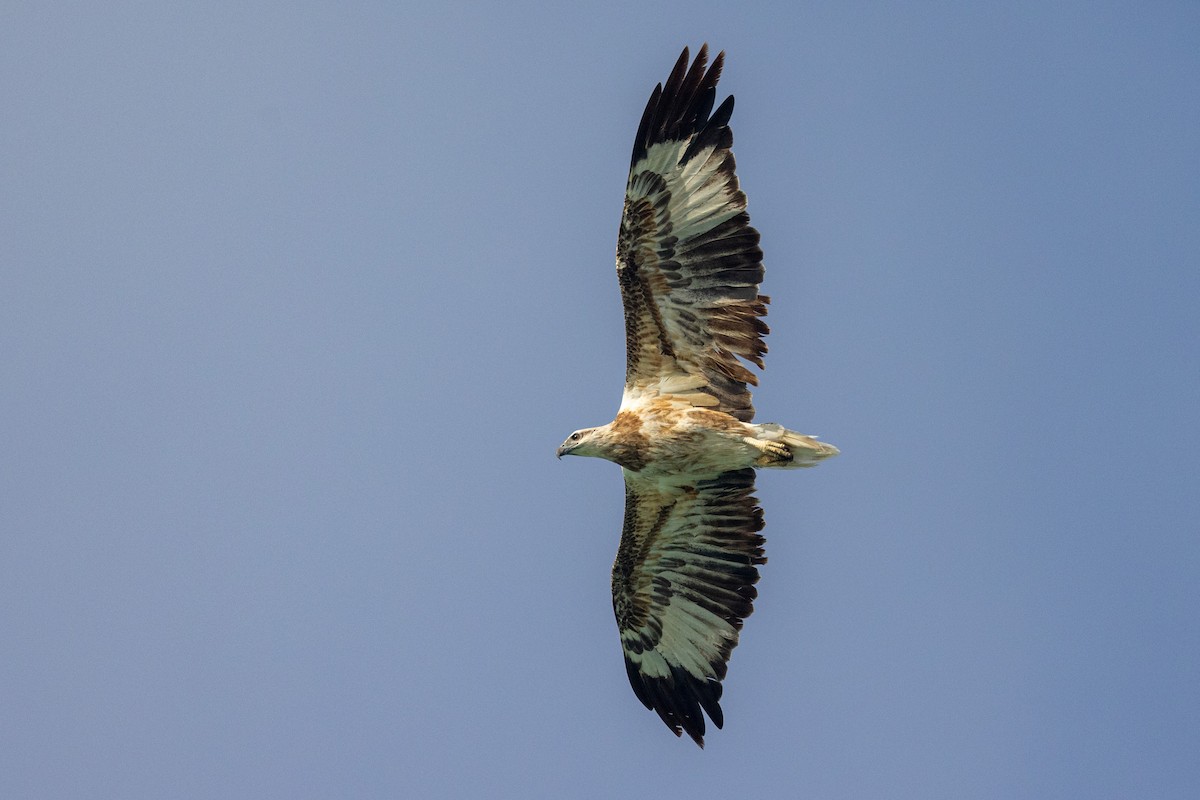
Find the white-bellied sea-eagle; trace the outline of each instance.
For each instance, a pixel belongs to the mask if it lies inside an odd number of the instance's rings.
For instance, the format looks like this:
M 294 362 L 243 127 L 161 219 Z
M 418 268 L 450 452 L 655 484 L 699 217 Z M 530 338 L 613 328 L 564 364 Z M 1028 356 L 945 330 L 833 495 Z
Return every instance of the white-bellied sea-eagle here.
M 764 272 L 758 232 L 751 226 L 735 170 L 730 123 L 732 95 L 712 111 L 725 54 L 719 53 L 708 68 L 706 44 L 690 64 L 686 47 L 666 82 L 653 89 L 635 138 L 615 259 L 625 315 L 627 366 L 623 399 L 613 423 L 572 432 L 556 453 L 605 458 L 622 466 L 626 490 L 623 531 L 612 572 L 613 603 L 629 680 L 638 699 L 678 736 L 685 732 L 702 747 L 706 714 L 718 729 L 724 724 L 720 701 L 728 661 L 756 595 L 757 565 L 764 563 L 763 515 L 754 495 L 755 468 L 807 468 L 839 452 L 835 447 L 776 424 L 754 424 L 749 387 L 758 381 L 740 358 L 762 369 L 767 298 L 758 291 Z

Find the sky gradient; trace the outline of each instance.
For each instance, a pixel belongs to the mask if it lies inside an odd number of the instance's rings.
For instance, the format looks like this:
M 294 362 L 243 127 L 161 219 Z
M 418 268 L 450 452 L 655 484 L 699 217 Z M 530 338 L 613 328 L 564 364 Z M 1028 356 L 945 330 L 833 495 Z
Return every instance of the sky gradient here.
M 0 796 L 17 798 L 864 797 L 1190 798 L 1200 794 L 1200 490 L 1200 7 L 1190 3 L 831 4 L 607 3 L 602 6 L 454 2 L 419 4 L 21 4 L 0 12 L 0 615 Z M 624 503 L 619 469 L 596 459 L 554 460 L 554 449 L 572 429 L 610 421 L 620 399 L 625 345 L 612 255 L 632 139 L 646 98 L 687 44 L 728 54 L 718 98 L 737 95 L 732 124 L 740 177 L 765 253 L 771 348 L 756 399 L 758 418 L 823 436 L 843 454 L 813 470 L 760 476 L 769 560 L 724 689 L 725 730 L 709 732 L 706 751 L 673 737 L 634 697 L 625 678 L 607 585 Z

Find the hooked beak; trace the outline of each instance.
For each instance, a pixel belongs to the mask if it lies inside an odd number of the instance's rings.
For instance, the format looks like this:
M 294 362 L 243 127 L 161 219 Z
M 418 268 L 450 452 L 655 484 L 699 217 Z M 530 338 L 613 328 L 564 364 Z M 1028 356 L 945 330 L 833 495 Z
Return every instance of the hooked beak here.
M 568 448 L 566 444 L 563 444 L 558 447 L 556 451 L 556 457 L 561 460 L 564 454 L 568 453 L 570 448 Z

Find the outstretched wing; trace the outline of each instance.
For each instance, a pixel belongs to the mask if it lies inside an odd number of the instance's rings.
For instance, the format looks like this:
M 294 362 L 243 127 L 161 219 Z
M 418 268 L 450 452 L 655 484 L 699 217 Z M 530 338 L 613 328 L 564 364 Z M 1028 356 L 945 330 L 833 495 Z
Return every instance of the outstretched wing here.
M 665 493 L 655 484 L 626 476 L 626 504 L 623 532 L 612 574 L 613 603 L 630 683 L 640 701 L 655 712 L 678 737 L 684 731 L 703 748 L 704 711 L 719 730 L 724 722 L 719 702 L 728 661 L 737 642 L 743 619 L 751 613 L 759 575 L 755 565 L 765 564 L 762 513 L 753 494 L 755 473 L 752 468 L 725 473 L 682 490 Z
M 758 381 L 738 356 L 761 368 L 768 328 L 762 320 L 769 298 L 757 293 L 764 272 L 758 232 L 750 225 L 745 196 L 736 177 L 729 120 L 734 106 L 731 95 L 711 114 L 725 54 L 720 52 L 706 71 L 707 44 L 689 67 L 686 47 L 666 83 L 655 88 L 646 107 L 635 140 L 617 248 L 617 268 L 624 306 L 627 348 L 626 396 L 657 390 L 656 385 L 682 387 L 693 393 L 695 404 L 717 408 L 747 422 L 754 416 L 748 385 Z

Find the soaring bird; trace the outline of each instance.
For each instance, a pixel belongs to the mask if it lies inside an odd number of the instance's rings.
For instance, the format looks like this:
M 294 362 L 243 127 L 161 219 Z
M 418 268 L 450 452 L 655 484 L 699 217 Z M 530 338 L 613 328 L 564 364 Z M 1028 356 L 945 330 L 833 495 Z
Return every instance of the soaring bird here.
M 685 47 L 665 84 L 654 87 L 635 137 L 616 252 L 617 274 L 624 307 L 627 362 L 622 403 L 612 423 L 574 431 L 557 450 L 557 455 L 594 456 L 621 465 L 626 494 L 623 530 L 612 573 L 613 604 L 628 677 L 636 697 L 680 737 L 684 731 L 702 748 L 706 715 L 718 729 L 724 725 L 720 699 L 728 661 L 756 596 L 757 566 L 764 563 L 763 514 L 754 495 L 755 468 L 807 468 L 839 452 L 835 447 L 773 423 L 754 424 L 749 387 L 758 381 L 741 359 L 762 369 L 768 297 L 758 293 L 764 272 L 759 234 L 750 224 L 731 149 L 732 95 L 712 111 L 725 54 L 718 54 L 709 68 L 705 44 L 691 63 Z

